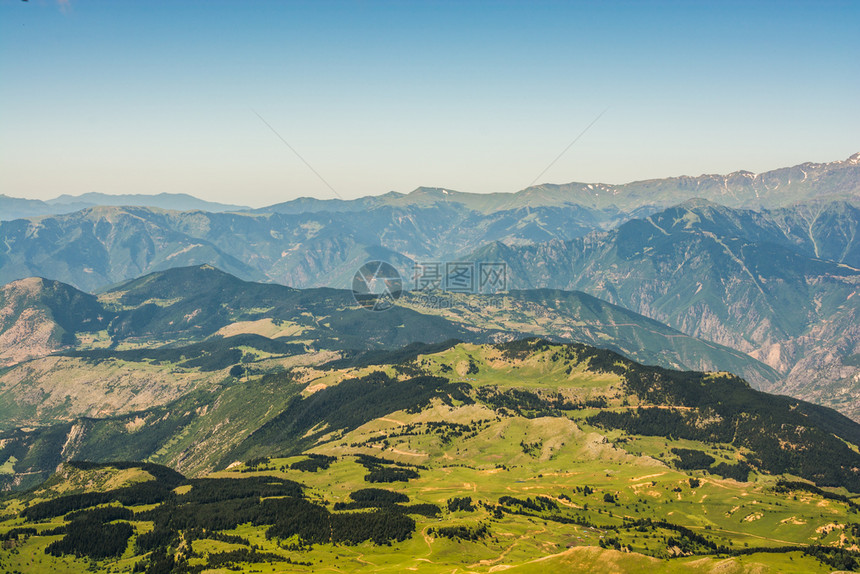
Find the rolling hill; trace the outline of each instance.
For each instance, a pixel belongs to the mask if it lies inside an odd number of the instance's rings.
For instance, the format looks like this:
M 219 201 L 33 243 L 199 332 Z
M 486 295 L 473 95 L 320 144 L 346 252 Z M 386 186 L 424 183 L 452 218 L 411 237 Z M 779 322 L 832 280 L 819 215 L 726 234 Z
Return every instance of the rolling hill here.
M 20 362 L 31 357 L 45 355 L 59 349 L 68 347 L 76 342 L 75 333 L 79 331 L 96 331 L 104 327 L 104 313 L 95 296 L 84 293 L 66 284 L 34 277 L 8 284 L 0 288 L 0 364 Z
M 463 571 L 478 572 L 564 568 L 604 572 L 824 572 L 860 569 L 858 514 L 860 425 L 825 408 L 756 391 L 732 375 L 674 371 L 639 365 L 609 351 L 532 339 L 494 345 L 462 344 L 407 353 L 400 363 L 366 361 L 361 367 L 309 366 L 235 382 L 216 391 L 189 395 L 165 407 L 115 418 L 82 420 L 72 425 L 2 434 L 4 468 L 31 478 L 41 465 L 46 482 L 0 500 L 0 565 L 8 570 L 177 572 L 223 568 L 266 572 Z

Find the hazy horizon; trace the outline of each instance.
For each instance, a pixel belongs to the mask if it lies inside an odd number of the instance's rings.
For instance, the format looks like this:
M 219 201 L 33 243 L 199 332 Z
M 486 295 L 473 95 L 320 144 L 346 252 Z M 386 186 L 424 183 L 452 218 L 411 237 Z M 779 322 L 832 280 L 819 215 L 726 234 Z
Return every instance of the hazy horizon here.
M 153 196 L 162 194 L 175 195 L 187 195 L 203 200 L 254 208 L 266 207 L 273 204 L 255 202 L 241 203 L 238 198 L 234 201 L 223 201 L 210 199 L 197 194 L 182 191 L 168 192 L 128 192 L 117 191 L 113 192 L 84 192 L 77 194 L 62 193 L 49 197 L 26 197 L 0 192 L 2 196 L 25 199 L 35 199 L 45 201 L 82 198 L 90 194 L 114 196 L 134 195 L 147 196 Z M 525 189 L 497 191 L 490 190 L 484 191 L 477 191 L 458 189 L 447 186 L 430 186 L 420 185 L 408 190 L 403 191 L 391 190 L 381 191 L 377 193 L 368 193 L 361 195 L 337 197 L 330 193 L 330 197 L 309 195 L 297 195 L 286 200 L 305 199 L 328 200 L 349 200 L 367 197 L 381 196 L 390 193 L 396 193 L 407 195 L 422 189 L 441 189 L 454 192 L 471 194 L 516 193 Z M 721 173 L 709 172 L 704 172 L 700 174 L 675 174 L 662 177 L 634 180 L 614 183 L 602 181 L 538 182 L 529 187 L 538 187 L 542 185 L 591 184 L 622 185 L 633 184 L 642 181 L 668 179 L 680 177 L 695 177 L 711 175 L 725 175 L 735 172 L 752 170 L 737 169 L 730 172 Z M 844 158 L 812 163 L 819 163 L 823 164 L 844 161 L 855 154 L 850 154 Z M 756 175 L 777 169 L 792 167 L 792 165 L 783 165 L 758 172 L 751 172 Z
M 0 104 L 7 113 L 0 115 L 0 194 L 46 200 L 62 195 L 186 193 L 209 201 L 260 206 L 302 197 L 349 199 L 426 186 L 476 193 L 520 191 L 531 184 L 576 182 L 619 184 L 642 180 L 745 170 L 758 173 L 802 163 L 841 161 L 860 150 L 858 39 L 859 4 L 849 2 L 675 3 L 394 3 L 165 3 L 130 4 L 7 0 L 0 3 Z

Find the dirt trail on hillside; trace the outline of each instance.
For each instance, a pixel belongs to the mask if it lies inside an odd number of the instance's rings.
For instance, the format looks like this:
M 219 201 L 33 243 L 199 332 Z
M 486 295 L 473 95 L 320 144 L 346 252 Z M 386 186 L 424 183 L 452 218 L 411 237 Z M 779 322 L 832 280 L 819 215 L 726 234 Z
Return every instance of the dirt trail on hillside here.
M 485 559 L 473 564 L 468 567 L 473 568 L 480 566 L 489 566 L 497 563 L 503 560 L 511 550 L 513 550 L 520 541 L 530 538 L 541 533 L 546 532 L 546 528 L 542 528 L 541 530 L 531 530 L 520 536 L 512 543 L 495 559 Z M 500 569 L 501 565 L 490 569 L 491 572 Z M 513 566 L 504 566 L 508 568 Z

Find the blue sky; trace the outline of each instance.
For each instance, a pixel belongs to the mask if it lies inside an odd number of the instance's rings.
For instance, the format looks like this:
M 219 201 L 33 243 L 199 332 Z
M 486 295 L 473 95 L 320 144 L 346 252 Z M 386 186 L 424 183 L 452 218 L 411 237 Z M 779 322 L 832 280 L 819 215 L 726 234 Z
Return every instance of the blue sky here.
M 259 120 L 256 111 L 343 197 L 411 190 L 422 185 L 478 192 L 514 191 L 527 187 L 600 112 L 607 111 L 537 182 L 617 182 L 748 169 L 757 172 L 803 162 L 841 160 L 860 150 L 860 2 L 281 2 L 267 1 L 217 2 L 0 0 L 0 194 L 46 199 L 60 194 L 185 192 L 212 200 L 260 206 L 301 196 L 334 197 L 334 193 Z

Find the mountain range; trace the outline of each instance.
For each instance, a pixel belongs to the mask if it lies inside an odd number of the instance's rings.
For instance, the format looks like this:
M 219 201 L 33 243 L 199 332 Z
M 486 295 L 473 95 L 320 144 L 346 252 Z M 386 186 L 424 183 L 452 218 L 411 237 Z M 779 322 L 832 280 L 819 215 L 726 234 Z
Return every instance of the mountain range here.
M 801 202 L 847 200 L 858 200 L 858 168 L 860 157 L 859 151 L 846 160 L 827 163 L 806 163 L 759 174 L 743 171 L 722 175 L 711 174 L 639 181 L 618 185 L 599 183 L 544 184 L 530 187 L 516 193 L 474 194 L 439 188 L 419 188 L 407 195 L 395 192 L 351 200 L 332 199 L 327 200 L 305 197 L 254 210 L 243 206 L 206 201 L 186 194 L 108 194 L 92 192 L 76 196 L 65 194 L 46 201 L 18 198 L 0 194 L 0 221 L 69 213 L 96 206 L 139 206 L 181 211 L 201 210 L 213 212 L 236 211 L 289 214 L 346 212 L 355 213 L 386 207 L 430 207 L 444 203 L 484 214 L 542 207 L 562 207 L 577 206 L 586 211 L 596 211 L 598 218 L 610 223 L 618 214 L 641 215 L 674 205 L 694 197 L 704 197 L 726 206 L 752 209 L 782 207 Z
M 533 335 L 561 341 L 583 341 L 608 348 L 648 363 L 674 368 L 732 372 L 763 386 L 780 380 L 776 371 L 742 353 L 685 335 L 667 326 L 582 293 L 546 290 L 518 291 L 496 296 L 462 296 L 452 308 L 441 310 L 427 307 L 419 296 L 406 294 L 401 304 L 385 312 L 371 313 L 357 304 L 350 291 L 322 288 L 299 290 L 279 285 L 246 282 L 207 265 L 153 273 L 94 296 L 58 282 L 34 278 L 9 283 L 0 292 L 0 359 L 7 367 L 0 374 L 0 428 L 71 422 L 75 417 L 126 413 L 144 406 L 156 406 L 222 380 L 228 368 L 241 364 L 243 370 L 263 372 L 271 355 L 305 355 L 345 359 L 362 352 L 388 352 L 414 343 L 435 344 L 458 340 L 479 343 L 510 340 Z M 156 366 L 163 361 L 176 362 L 176 368 L 162 373 Z
M 348 201 L 302 199 L 246 212 L 173 211 L 147 207 L 94 207 L 68 214 L 0 222 L 0 282 L 38 276 L 60 281 L 92 293 L 150 272 L 191 265 L 210 264 L 244 280 L 267 281 L 298 287 L 348 287 L 357 269 L 368 260 L 389 261 L 410 281 L 415 263 L 458 260 L 506 262 L 510 288 L 578 290 L 653 319 L 690 336 L 732 348 L 770 366 L 779 376 L 746 370 L 740 373 L 757 385 L 838 408 L 853 417 L 860 417 L 857 396 L 860 383 L 857 281 L 860 264 L 860 198 L 860 154 L 841 162 L 801 165 L 754 176 L 744 173 L 638 182 L 616 187 L 585 184 L 533 187 L 514 194 L 471 194 L 436 188 L 421 188 L 407 195 L 394 193 Z M 706 368 L 688 358 L 673 366 Z M 711 199 L 691 198 L 696 193 Z
M 203 210 L 215 212 L 244 210 L 250 208 L 202 200 L 187 194 L 166 193 L 154 194 L 108 194 L 91 192 L 75 196 L 64 194 L 48 201 L 10 197 L 0 193 L 0 221 L 9 221 L 17 219 L 69 213 L 96 206 L 144 206 L 183 211 L 196 210 Z
M 755 176 L 742 172 L 721 176 L 682 177 L 612 186 L 600 184 L 573 184 L 533 187 L 514 194 L 471 194 L 436 188 L 420 188 L 409 194 L 392 193 L 349 201 L 301 199 L 241 213 L 220 213 L 224 210 L 163 211 L 164 196 L 130 196 L 126 207 L 91 207 L 72 213 L 0 222 L 0 281 L 6 282 L 31 276 L 45 276 L 91 291 L 167 267 L 209 263 L 245 279 L 268 280 L 296 287 L 348 286 L 356 268 L 369 258 L 386 260 L 406 270 L 416 261 L 460 259 L 494 241 L 509 245 L 528 245 L 556 240 L 566 241 L 613 228 L 632 218 L 643 218 L 693 198 L 704 198 L 728 207 L 760 210 L 786 208 L 782 240 L 806 253 L 851 264 L 857 257 L 856 244 L 835 235 L 853 236 L 854 228 L 841 228 L 841 222 L 815 218 L 825 204 L 856 205 L 860 200 L 860 153 L 846 160 L 824 164 L 804 164 Z M 846 255 L 834 251 L 841 246 L 855 251 Z M 818 235 L 832 233 L 834 237 L 812 237 L 814 225 Z
M 433 206 L 443 202 L 485 214 L 515 210 L 522 208 L 579 206 L 586 209 L 642 215 L 644 211 L 658 211 L 692 198 L 704 198 L 729 207 L 755 209 L 784 207 L 803 202 L 856 201 L 860 198 L 860 151 L 843 161 L 824 163 L 807 163 L 757 174 L 746 171 L 739 171 L 724 175 L 710 174 L 638 181 L 619 185 L 596 183 L 543 184 L 527 188 L 516 193 L 467 193 L 441 188 L 419 188 L 409 194 L 391 193 L 352 200 L 325 200 L 302 198 L 255 210 L 260 213 L 362 212 L 382 207 Z

